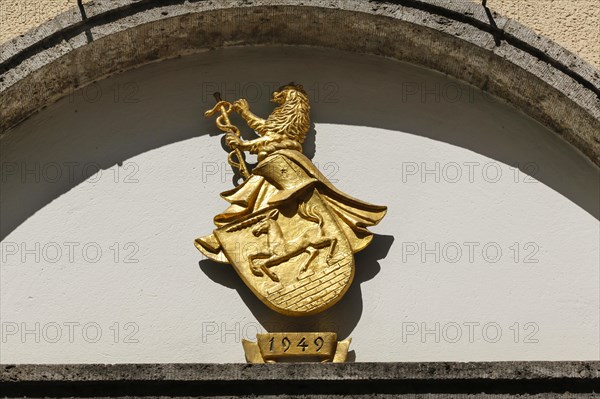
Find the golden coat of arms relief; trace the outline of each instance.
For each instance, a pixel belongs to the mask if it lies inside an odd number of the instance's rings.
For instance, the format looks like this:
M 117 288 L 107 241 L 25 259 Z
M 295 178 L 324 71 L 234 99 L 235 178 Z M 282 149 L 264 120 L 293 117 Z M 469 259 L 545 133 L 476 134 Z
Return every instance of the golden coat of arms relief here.
M 302 152 L 302 146 L 310 126 L 310 107 L 308 97 L 301 85 L 290 83 L 273 92 L 272 101 L 278 105 L 266 120 L 251 113 L 247 100 L 241 99 L 232 103 L 222 100 L 216 92 L 217 104 L 204 116 L 218 115 L 216 122 L 218 128 L 226 134 L 226 143 L 231 149 L 228 158 L 229 163 L 239 171 L 244 180 L 240 185 L 220 195 L 231 205 L 213 218 L 216 228 L 212 233 L 194 240 L 196 247 L 208 258 L 218 262 L 231 264 L 244 282 L 262 302 L 275 311 L 288 316 L 310 315 L 323 311 L 338 302 L 347 290 L 354 277 L 354 254 L 368 246 L 372 239 L 372 233 L 366 228 L 376 225 L 385 215 L 387 207 L 370 204 L 352 197 L 337 189 Z M 298 339 L 309 344 L 297 346 L 288 337 L 281 334 L 258 336 L 258 344 L 244 342 L 247 360 L 254 362 L 270 359 L 269 352 L 293 355 L 314 355 L 324 360 L 343 361 L 345 357 L 340 348 L 321 352 L 336 336 L 332 333 L 308 333 Z M 258 135 L 257 139 L 245 141 L 241 138 L 239 129 L 230 122 L 230 112 L 237 112 Z M 246 151 L 257 156 L 258 163 L 250 170 L 243 155 Z M 346 351 L 349 341 L 342 343 Z

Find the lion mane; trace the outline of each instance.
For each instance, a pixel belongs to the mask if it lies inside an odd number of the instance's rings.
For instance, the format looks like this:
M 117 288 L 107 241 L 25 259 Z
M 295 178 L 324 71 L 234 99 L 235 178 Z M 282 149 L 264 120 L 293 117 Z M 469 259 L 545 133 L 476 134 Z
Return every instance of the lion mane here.
M 251 152 L 259 154 L 259 158 L 278 150 L 287 149 L 296 150 L 302 152 L 302 146 L 310 126 L 310 119 L 309 114 L 310 108 L 308 98 L 301 85 L 291 83 L 280 88 L 274 95 L 278 95 L 278 100 L 283 99 L 266 120 L 261 119 L 250 112 L 241 113 L 250 128 L 257 132 L 261 138 L 244 142 L 242 148 Z
M 285 102 L 276 108 L 267 119 L 264 127 L 265 131 L 265 135 L 270 136 L 275 140 L 285 138 L 295 141 L 302 145 L 310 126 L 310 119 L 309 114 L 310 108 L 307 96 L 301 86 L 296 85 L 292 86 L 288 85 L 283 87 L 282 91 L 285 95 Z

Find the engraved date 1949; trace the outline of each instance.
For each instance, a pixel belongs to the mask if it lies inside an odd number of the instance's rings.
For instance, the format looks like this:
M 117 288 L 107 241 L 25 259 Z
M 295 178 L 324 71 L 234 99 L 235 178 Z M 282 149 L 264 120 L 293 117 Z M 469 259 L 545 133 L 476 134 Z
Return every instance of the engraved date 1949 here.
M 270 352 L 287 352 L 291 349 L 296 349 L 296 351 L 312 353 L 318 354 L 324 346 L 325 341 L 320 335 L 313 339 L 302 336 L 300 339 L 291 339 L 287 336 L 283 336 L 280 340 L 275 337 L 271 337 L 269 341 L 269 348 Z

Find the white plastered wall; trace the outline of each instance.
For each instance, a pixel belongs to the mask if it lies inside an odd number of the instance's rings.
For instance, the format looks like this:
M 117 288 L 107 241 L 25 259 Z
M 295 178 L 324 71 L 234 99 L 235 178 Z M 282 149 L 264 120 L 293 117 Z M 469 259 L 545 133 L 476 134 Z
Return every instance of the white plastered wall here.
M 437 73 L 379 58 L 304 48 L 257 48 L 220 50 L 146 66 L 99 82 L 60 101 L 23 122 L 2 141 L 2 234 L 0 362 L 9 363 L 234 362 L 244 361 L 240 340 L 262 331 L 332 330 L 353 339 L 351 359 L 361 361 L 599 360 L 599 171 L 571 146 L 515 109 Z M 340 189 L 360 199 L 389 207 L 388 215 L 375 228 L 374 244 L 356 257 L 356 279 L 344 299 L 326 313 L 297 320 L 274 313 L 253 296 L 230 267 L 203 260 L 192 240 L 213 230 L 212 217 L 227 206 L 218 193 L 232 188 L 232 176 L 214 123 L 201 115 L 213 105 L 212 92 L 219 89 L 227 99 L 248 98 L 255 113 L 268 115 L 270 90 L 291 80 L 303 83 L 311 98 L 313 127 L 305 152 Z

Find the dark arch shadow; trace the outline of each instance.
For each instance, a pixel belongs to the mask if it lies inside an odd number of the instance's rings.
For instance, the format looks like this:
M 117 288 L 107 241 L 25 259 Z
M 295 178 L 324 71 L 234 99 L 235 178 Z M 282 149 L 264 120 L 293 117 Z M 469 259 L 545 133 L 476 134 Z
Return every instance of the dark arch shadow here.
M 335 331 L 341 339 L 348 337 L 356 326 L 361 317 L 363 308 L 362 295 L 360 285 L 376 276 L 381 269 L 379 260 L 385 259 L 394 241 L 394 237 L 385 235 L 374 235 L 371 245 L 361 252 L 355 255 L 355 263 L 356 267 L 354 281 L 342 299 L 332 307 L 319 314 L 303 317 L 293 317 L 281 315 L 273 311 L 260 301 L 243 282 L 231 266 L 217 263 L 211 260 L 206 259 L 199 262 L 199 267 L 211 280 L 228 288 L 236 290 L 246 305 L 251 311 L 267 332 L 313 331 Z
M 600 192 L 592 187 L 598 183 L 599 170 L 571 146 L 525 116 L 517 117 L 517 111 L 480 91 L 439 74 L 403 63 L 372 56 L 358 56 L 345 52 L 312 48 L 262 47 L 219 50 L 150 65 L 106 79 L 72 94 L 23 122 L 1 141 L 0 240 L 4 238 L 31 216 L 57 198 L 86 180 L 85 165 L 93 165 L 91 171 L 127 167 L 126 161 L 137 155 L 173 143 L 215 132 L 214 120 L 201 117 L 203 112 L 214 105 L 213 87 L 230 82 L 303 82 L 313 100 L 311 120 L 320 123 L 374 127 L 422 137 L 451 144 L 515 167 L 562 195 L 594 217 L 600 220 Z M 62 167 L 63 177 L 57 181 L 43 178 L 44 166 L 79 164 L 76 175 L 69 175 L 67 166 Z M 253 111 L 264 118 L 271 110 L 270 91 L 264 90 L 251 104 Z M 314 154 L 314 127 L 305 147 Z M 392 146 L 381 143 L 377 149 L 383 153 L 396 151 Z M 234 89 L 227 98 L 240 97 L 243 93 Z M 243 77 L 238 66 L 242 58 L 244 62 Z M 309 87 L 322 89 L 318 97 Z M 324 94 L 324 87 L 335 89 Z M 127 175 L 128 170 L 121 170 L 121 176 Z

